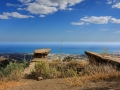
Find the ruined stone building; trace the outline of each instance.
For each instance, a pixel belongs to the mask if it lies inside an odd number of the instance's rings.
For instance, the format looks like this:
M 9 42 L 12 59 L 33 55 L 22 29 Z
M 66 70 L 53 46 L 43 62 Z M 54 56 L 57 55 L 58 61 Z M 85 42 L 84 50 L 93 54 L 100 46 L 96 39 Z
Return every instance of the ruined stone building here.
M 34 52 L 34 58 L 46 58 L 49 53 L 51 49 L 36 49 Z

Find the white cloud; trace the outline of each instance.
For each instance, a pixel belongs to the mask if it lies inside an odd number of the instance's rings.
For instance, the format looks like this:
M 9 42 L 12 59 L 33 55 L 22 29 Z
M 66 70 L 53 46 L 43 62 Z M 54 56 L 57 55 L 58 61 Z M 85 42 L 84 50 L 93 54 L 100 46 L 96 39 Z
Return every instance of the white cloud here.
M 112 8 L 116 8 L 120 9 L 120 2 L 112 6 Z
M 69 11 L 72 11 L 74 9 L 72 8 L 68 8 Z
M 9 17 L 5 15 L 0 15 L 0 19 L 9 19 Z
M 86 23 L 82 22 L 71 22 L 72 25 L 84 25 Z
M 99 29 L 102 31 L 106 31 L 110 29 L 108 29 Z
M 116 31 L 115 33 L 120 33 L 120 31 Z
M 15 4 L 7 3 L 6 6 L 11 7 L 9 6 L 16 7 L 21 7 L 23 5 Z
M 79 19 L 82 21 L 86 22 L 87 23 L 100 24 L 107 24 L 109 20 L 111 17 L 112 16 L 102 16 L 98 17 L 96 16 L 92 16 L 90 17 L 86 17 Z
M 8 16 L 10 16 L 16 18 L 35 18 L 33 16 L 29 15 L 23 15 L 17 12 L 14 12 L 10 13 L 6 13 L 4 14 L 8 14 Z
M 59 6 L 61 10 L 65 10 L 67 6 L 66 4 L 60 4 L 60 6 Z
M 79 22 L 71 22 L 72 25 L 90 25 L 91 23 L 94 24 L 108 24 L 108 22 L 115 23 L 116 24 L 120 24 L 120 19 L 113 18 L 110 16 L 98 16 L 100 17 L 96 16 L 92 16 L 90 17 L 84 16 L 86 17 L 81 18 Z M 99 29 L 103 31 L 109 30 L 110 29 Z M 110 30 L 115 30 L 113 29 L 112 29 Z
M 49 6 L 59 6 L 58 2 L 54 2 L 58 0 L 37 0 L 35 1 L 39 4 L 41 4 Z
M 113 23 L 120 24 L 120 19 L 112 18 L 111 19 L 112 24 Z
M 112 4 L 112 0 L 107 0 L 107 4 Z
M 10 6 L 14 6 L 14 4 L 8 3 L 5 5 Z
M 12 13 L 7 12 L 3 12 L 3 13 L 4 14 L 0 15 L 0 19 L 10 19 L 10 17 L 17 18 L 35 18 L 33 16 L 29 15 L 23 15 L 17 12 L 10 12 Z
M 34 0 L 17 0 L 20 1 L 22 3 L 28 3 Z
M 71 33 L 75 31 L 73 31 L 69 30 L 66 32 Z
M 27 8 L 17 8 L 17 10 L 25 10 Z
M 27 8 L 28 11 L 33 14 L 50 14 L 54 12 L 58 11 L 56 7 L 52 7 L 44 5 L 40 4 L 42 5 L 35 3 L 30 3 L 28 7 Z
M 19 10 L 24 10 L 21 8 L 16 8 Z
M 116 2 L 116 0 L 113 0 L 113 2 Z
M 59 9 L 64 9 L 69 6 L 72 6 L 83 1 L 84 0 L 36 0 L 37 3 L 42 4 L 49 6 L 59 6 L 61 8 Z
M 42 16 L 42 18 L 46 16 L 44 15 L 40 15 L 41 18 Z
M 59 10 L 72 10 L 74 9 L 70 7 L 76 4 L 80 3 L 85 0 L 18 0 L 22 3 L 24 3 L 22 4 L 26 6 L 26 10 L 33 14 L 38 14 L 42 15 L 40 14 L 44 15 L 53 13 L 58 11 Z M 18 8 L 20 10 L 23 8 Z
M 83 1 L 85 0 L 17 0 L 22 3 L 20 4 L 22 5 L 18 4 L 14 4 L 8 3 L 5 5 L 10 6 L 17 7 L 17 10 L 22 10 L 29 11 L 30 14 L 37 14 L 41 16 L 39 17 L 45 17 L 45 15 L 50 14 L 51 14 L 60 10 L 70 10 L 68 11 L 75 10 L 71 7 L 74 5 L 82 2 Z M 17 14 L 18 15 L 14 16 L 15 14 L 14 12 L 14 15 L 11 15 L 7 18 L 11 17 L 18 18 L 25 18 L 32 17 L 28 15 L 29 16 L 25 15 L 21 15 Z M 2 19 L 4 15 L 1 15 L 1 17 Z M 4 17 L 4 18 L 8 19 L 5 17 Z M 13 14 L 12 12 L 11 14 Z

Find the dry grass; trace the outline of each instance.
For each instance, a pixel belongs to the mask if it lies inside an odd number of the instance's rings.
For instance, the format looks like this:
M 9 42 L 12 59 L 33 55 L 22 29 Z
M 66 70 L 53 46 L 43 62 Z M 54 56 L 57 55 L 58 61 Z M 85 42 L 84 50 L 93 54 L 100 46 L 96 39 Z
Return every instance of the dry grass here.
M 23 71 L 25 67 L 26 66 L 22 63 L 14 63 L 10 62 L 9 65 L 8 64 L 6 68 L 4 68 L 0 67 L 0 81 L 19 81 L 23 76 Z
M 72 77 L 77 76 L 79 75 L 78 70 L 78 68 L 82 68 L 88 64 L 88 62 L 86 61 L 82 61 L 72 60 L 68 62 L 63 62 L 59 60 L 48 61 L 44 61 L 40 60 L 42 61 L 36 62 L 35 67 L 35 71 L 34 69 L 30 76 L 33 76 L 31 77 L 37 79 L 39 77 L 43 77 L 44 79 L 51 78 L 59 78 Z
M 39 78 L 37 77 L 42 76 L 44 78 L 60 78 L 60 77 L 64 78 L 63 81 L 63 83 L 68 85 L 71 86 L 80 86 L 84 84 L 90 83 L 91 82 L 95 82 L 101 80 L 108 80 L 119 79 L 120 77 L 120 71 L 117 70 L 113 67 L 109 65 L 91 65 L 86 61 L 79 61 L 73 60 L 69 62 L 64 62 L 57 60 L 55 61 L 50 62 L 46 61 L 41 61 L 37 63 L 36 62 L 35 69 L 35 70 L 33 74 L 34 76 L 35 74 L 34 78 Z M 77 73 L 76 69 L 80 67 L 84 67 L 84 68 L 81 72 Z M 4 85 L 0 83 L 0 87 L 2 85 Z M 15 75 L 18 76 L 16 75 L 20 76 L 18 74 Z M 14 72 L 16 73 L 18 73 L 19 72 Z M 10 75 L 14 76 L 13 74 Z
M 62 81 L 63 85 L 76 86 L 89 85 L 89 83 L 94 82 L 96 82 L 100 80 L 108 80 L 119 79 L 120 77 L 120 71 L 118 71 L 113 67 L 109 65 L 91 65 L 86 61 L 75 61 L 75 60 L 68 62 L 62 62 L 58 60 L 59 61 L 55 60 L 57 61 L 50 62 L 42 61 L 38 63 L 36 63 L 36 72 L 34 72 L 35 76 L 36 74 L 38 78 L 40 76 L 38 75 L 43 75 L 43 78 L 45 75 L 45 78 L 57 78 L 61 76 L 62 74 L 64 78 L 63 80 L 62 78 Z M 14 86 L 18 86 L 24 83 L 18 82 L 0 82 L 0 89 L 4 89 L 5 88 Z M 78 75 L 76 72 L 76 67 L 84 67 L 84 68 Z
M 64 79 L 64 83 L 69 85 L 72 86 L 81 86 L 81 85 L 89 83 L 94 81 L 95 82 L 101 80 L 108 80 L 119 79 L 120 77 L 120 72 L 115 69 L 111 66 L 107 65 L 98 65 L 100 66 L 93 65 L 90 65 L 86 66 L 82 72 L 81 72 L 79 77 L 66 78 Z

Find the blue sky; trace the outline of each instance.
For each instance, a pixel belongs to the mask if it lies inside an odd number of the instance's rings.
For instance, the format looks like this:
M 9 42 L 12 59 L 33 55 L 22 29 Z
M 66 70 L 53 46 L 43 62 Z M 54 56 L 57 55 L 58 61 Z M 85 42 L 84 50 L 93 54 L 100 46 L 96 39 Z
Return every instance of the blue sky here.
M 69 42 L 111 42 L 115 43 L 116 42 L 120 42 L 120 0 L 0 0 L 0 7 L 1 5 L 0 12 L 0 42 L 62 42 L 60 41 Z

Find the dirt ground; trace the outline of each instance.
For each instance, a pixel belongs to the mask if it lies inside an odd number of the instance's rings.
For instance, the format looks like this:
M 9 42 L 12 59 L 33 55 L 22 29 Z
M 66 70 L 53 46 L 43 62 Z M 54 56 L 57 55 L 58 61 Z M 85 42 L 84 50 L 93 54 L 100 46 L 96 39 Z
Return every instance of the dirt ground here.
M 12 83 L 13 85 L 7 87 L 7 86 L 3 89 L 0 90 L 120 90 L 120 80 L 114 81 L 103 81 L 95 82 L 87 83 L 86 85 L 80 86 L 73 86 L 75 87 L 71 86 L 67 86 L 69 85 L 63 83 L 63 79 L 49 79 L 45 80 L 38 81 L 34 80 L 25 80 L 21 81 L 21 85 L 20 83 L 16 84 Z

